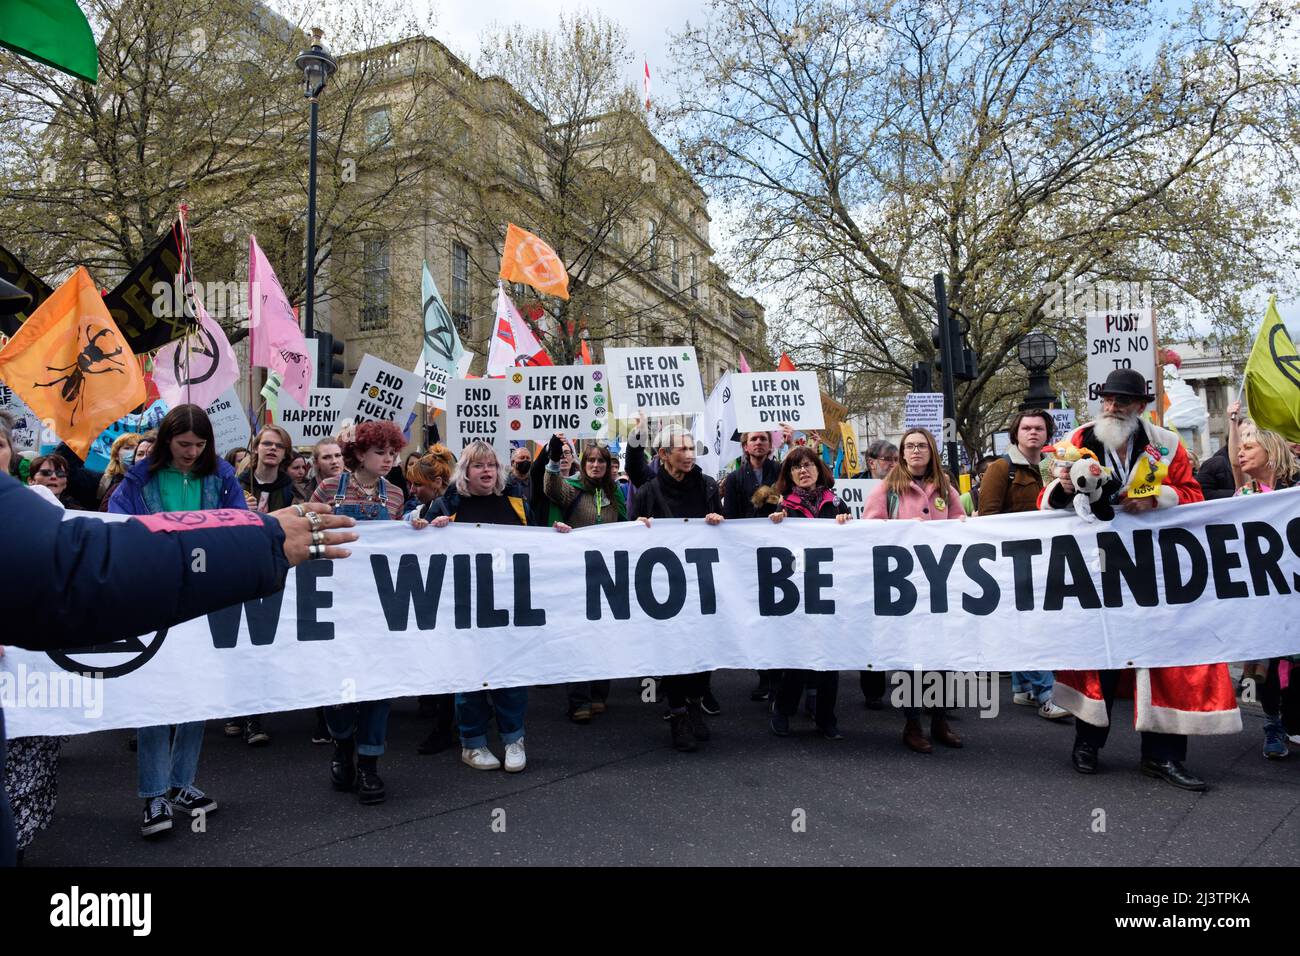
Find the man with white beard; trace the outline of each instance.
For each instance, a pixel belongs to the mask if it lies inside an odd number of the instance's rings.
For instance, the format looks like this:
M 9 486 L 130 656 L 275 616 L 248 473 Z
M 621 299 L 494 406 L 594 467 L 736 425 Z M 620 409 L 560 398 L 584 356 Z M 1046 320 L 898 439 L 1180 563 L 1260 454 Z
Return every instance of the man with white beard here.
M 1201 489 L 1193 476 L 1189 458 L 1177 435 L 1141 417 L 1152 396 L 1143 375 L 1132 369 L 1112 370 L 1101 391 L 1103 413 L 1097 421 L 1078 428 L 1068 439 L 1075 446 L 1091 450 L 1113 473 L 1102 494 L 1132 515 L 1204 500 Z M 1134 669 L 1135 728 L 1141 733 L 1142 771 L 1185 790 L 1207 790 L 1207 784 L 1184 768 L 1188 734 L 1233 734 L 1241 730 L 1241 720 L 1226 663 L 1179 667 Z M 1072 762 L 1078 773 L 1097 773 L 1099 751 L 1107 740 L 1113 701 L 1124 671 L 1055 671 L 1054 702 L 1077 717 Z M 1044 509 L 1071 509 L 1074 488 L 1067 475 L 1061 474 L 1043 490 L 1039 506 Z M 1154 494 L 1130 498 L 1128 492 L 1149 481 L 1162 465 L 1167 471 Z

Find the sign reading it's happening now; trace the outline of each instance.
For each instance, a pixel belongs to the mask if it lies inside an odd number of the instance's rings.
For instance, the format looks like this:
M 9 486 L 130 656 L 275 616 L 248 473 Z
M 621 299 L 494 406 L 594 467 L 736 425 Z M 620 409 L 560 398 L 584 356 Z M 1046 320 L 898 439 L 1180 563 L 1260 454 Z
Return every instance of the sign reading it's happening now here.
M 761 373 L 734 373 L 731 378 L 737 427 L 739 431 L 774 430 L 785 423 L 797 430 L 820 429 L 824 427 L 824 417 L 820 389 L 815 372 L 765 372 Z

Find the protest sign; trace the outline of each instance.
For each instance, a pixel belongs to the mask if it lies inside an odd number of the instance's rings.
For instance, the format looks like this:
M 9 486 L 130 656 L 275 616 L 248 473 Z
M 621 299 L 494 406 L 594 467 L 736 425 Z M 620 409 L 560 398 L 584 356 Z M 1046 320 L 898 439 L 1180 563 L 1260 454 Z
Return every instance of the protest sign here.
M 732 373 L 731 384 L 735 397 L 736 426 L 741 431 L 774 430 L 787 423 L 797 430 L 822 429 L 825 423 L 816 372 L 771 372 L 767 373 Z
M 0 410 L 4 410 L 13 417 L 12 441 L 15 451 L 40 450 L 42 426 L 40 420 L 16 392 L 0 381 Z
M 837 450 L 842 439 L 842 431 L 841 426 L 849 414 L 847 407 L 830 396 L 823 392 L 820 397 L 825 425 L 821 431 L 822 443 L 831 448 Z
M 922 393 L 914 392 L 908 394 L 905 399 L 904 430 L 918 427 L 927 429 L 941 447 L 944 442 L 944 393 Z
M 819 669 L 1034 670 L 1149 668 L 1271 658 L 1296 653 L 1298 634 L 1291 583 L 1300 573 L 1300 488 L 1116 517 L 1113 522 L 1086 523 L 1071 510 L 1000 515 L 973 521 L 785 521 L 778 531 L 767 521 L 606 524 L 559 535 L 538 529 L 462 523 L 415 532 L 401 522 L 359 522 L 348 561 L 307 561 L 289 572 L 284 591 L 212 613 L 142 638 L 108 673 L 111 655 L 7 649 L 0 663 L 0 696 L 11 736 L 71 734 L 418 695 L 737 668 Z M 70 703 L 25 707 L 16 687 L 58 678 L 96 682 L 102 707 L 90 714 Z M 1268 573 L 1245 572 L 1261 553 Z M 104 520 L 70 511 L 65 521 Z
M 422 383 L 415 373 L 384 361 L 370 354 L 365 354 L 355 375 L 342 409 L 342 417 L 358 424 L 364 421 L 390 421 L 406 433 Z
M 1006 453 L 1011 444 L 1009 431 L 993 432 L 992 439 L 993 454 L 999 456 Z
M 219 456 L 236 447 L 247 447 L 251 440 L 252 434 L 250 424 L 234 387 L 225 392 L 205 409 L 213 427 L 215 448 Z
M 457 368 L 453 374 L 436 363 L 427 363 L 423 351 L 417 362 L 414 371 L 416 378 L 423 384 L 416 401 L 438 410 L 446 410 L 446 388 L 448 381 L 455 377 L 465 378 L 474 357 L 473 353 L 462 350 L 459 355 Z
M 632 419 L 642 412 L 649 418 L 680 415 L 694 415 L 704 412 L 704 397 L 694 346 L 642 348 L 605 348 L 605 361 L 617 417 Z
M 836 479 L 833 491 L 838 495 L 843 502 L 851 508 L 853 518 L 861 519 L 868 495 L 873 487 L 881 483 L 881 479 L 863 478 L 851 478 L 849 479 Z
M 1156 347 L 1152 309 L 1114 312 L 1088 312 L 1086 318 L 1087 372 L 1088 377 L 1087 396 L 1089 414 L 1096 418 L 1101 408 L 1100 391 L 1110 371 L 1121 368 L 1135 369 L 1143 375 L 1148 393 L 1154 395 L 1156 376 Z
M 275 417 L 276 422 L 288 432 L 295 447 L 308 447 L 323 439 L 337 434 L 349 390 L 341 388 L 313 388 L 309 393 L 307 407 L 298 404 L 288 393 L 280 393 L 278 412 Z
M 854 477 L 862 471 L 862 464 L 858 444 L 856 428 L 849 422 L 841 422 L 840 429 L 842 434 L 844 447 L 844 466 L 845 472 L 850 478 Z
M 517 394 L 511 383 L 504 379 L 457 379 L 448 381 L 446 396 L 446 424 L 445 445 L 458 457 L 467 445 L 474 441 L 483 441 L 493 446 L 502 462 L 507 463 L 510 457 L 510 437 L 508 433 L 507 400 L 510 395 Z
M 506 400 L 506 436 L 513 440 L 530 439 L 543 441 L 562 431 L 567 437 L 603 437 L 607 434 L 610 417 L 609 410 L 607 371 L 605 366 L 572 365 L 568 366 L 531 366 L 508 371 L 504 380 L 510 385 Z
M 1077 417 L 1074 409 L 1054 409 L 1049 411 L 1053 418 L 1054 426 L 1052 442 L 1065 440 L 1077 427 Z

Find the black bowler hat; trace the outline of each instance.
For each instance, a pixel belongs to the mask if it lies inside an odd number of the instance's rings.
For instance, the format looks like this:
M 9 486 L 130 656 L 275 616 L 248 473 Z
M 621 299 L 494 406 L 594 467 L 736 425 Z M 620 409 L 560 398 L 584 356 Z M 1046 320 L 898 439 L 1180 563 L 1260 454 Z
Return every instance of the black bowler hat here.
M 33 296 L 0 277 L 0 315 L 9 315 L 25 311 L 31 304 Z
M 1135 399 L 1150 402 L 1154 400 L 1154 395 L 1150 394 L 1147 390 L 1145 377 L 1138 371 L 1133 369 L 1116 369 L 1110 372 L 1100 392 L 1100 396 L 1104 398 L 1108 396 Z

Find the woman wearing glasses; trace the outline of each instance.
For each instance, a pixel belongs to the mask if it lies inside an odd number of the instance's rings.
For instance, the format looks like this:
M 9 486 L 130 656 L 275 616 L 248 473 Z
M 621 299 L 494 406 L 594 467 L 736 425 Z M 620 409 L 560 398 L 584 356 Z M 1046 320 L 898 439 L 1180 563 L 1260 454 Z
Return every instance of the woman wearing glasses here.
M 863 518 L 929 520 L 966 519 L 957 493 L 943 471 L 935 438 L 925 428 L 912 428 L 905 432 L 900 443 L 901 459 L 880 484 L 873 488 L 867 499 Z M 922 731 L 920 707 L 904 707 L 905 723 L 903 738 L 905 745 L 916 753 L 932 753 L 932 744 Z M 931 721 L 931 737 L 948 747 L 961 748 L 962 740 L 948 724 L 944 710 L 940 707 L 933 710 Z
M 833 520 L 842 525 L 851 519 L 851 511 L 832 490 L 835 482 L 827 465 L 811 447 L 797 446 L 783 461 L 774 486 L 758 488 L 751 499 L 757 516 L 767 515 L 773 523 L 779 523 L 787 518 L 819 518 Z M 789 669 L 780 672 L 771 711 L 770 728 L 779 736 L 789 735 L 789 718 L 794 715 L 805 687 L 816 692 L 814 718 L 820 732 L 827 740 L 842 740 L 834 711 L 838 693 L 839 672 Z
M 45 487 L 57 502 L 63 507 L 69 510 L 82 510 L 80 506 L 68 492 L 68 478 L 69 470 L 66 460 L 58 454 L 38 456 L 32 462 L 29 473 L 31 486 Z

